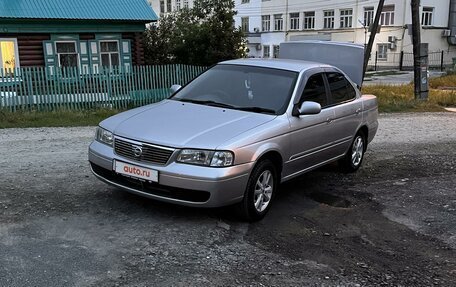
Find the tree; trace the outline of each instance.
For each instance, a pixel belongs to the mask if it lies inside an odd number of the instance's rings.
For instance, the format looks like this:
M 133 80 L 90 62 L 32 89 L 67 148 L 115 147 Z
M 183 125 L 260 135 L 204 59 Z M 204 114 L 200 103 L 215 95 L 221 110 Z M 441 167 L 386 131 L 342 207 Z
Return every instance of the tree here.
M 236 13 L 234 10 L 234 1 L 230 0 L 195 0 L 193 9 L 183 9 L 177 12 L 165 16 L 159 20 L 158 25 L 150 27 L 145 33 L 145 51 L 147 64 L 157 64 L 174 63 L 200 65 L 204 65 L 208 66 L 224 60 L 246 57 L 245 40 L 244 32 L 234 26 L 234 17 Z

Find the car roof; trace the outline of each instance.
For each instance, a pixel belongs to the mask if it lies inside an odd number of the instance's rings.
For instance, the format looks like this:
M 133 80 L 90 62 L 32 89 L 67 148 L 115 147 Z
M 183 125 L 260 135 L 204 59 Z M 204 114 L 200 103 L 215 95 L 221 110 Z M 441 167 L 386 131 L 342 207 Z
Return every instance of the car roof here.
M 301 72 L 312 68 L 321 67 L 332 67 L 332 66 L 325 64 L 314 62 L 298 60 L 282 59 L 238 59 L 234 60 L 225 61 L 218 64 L 240 65 L 261 67 L 277 69 L 286 70 L 297 72 Z

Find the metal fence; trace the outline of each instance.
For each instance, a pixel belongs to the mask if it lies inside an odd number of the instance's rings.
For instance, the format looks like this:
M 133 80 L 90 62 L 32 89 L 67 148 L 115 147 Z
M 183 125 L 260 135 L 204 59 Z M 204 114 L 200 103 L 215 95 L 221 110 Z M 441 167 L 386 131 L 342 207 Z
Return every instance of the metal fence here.
M 393 53 L 391 52 L 381 56 L 376 52 L 371 55 L 369 62 L 368 69 L 377 71 L 380 70 L 392 69 L 395 70 L 413 70 L 413 64 L 414 60 L 413 53 L 403 52 Z M 446 51 L 439 51 L 435 52 L 430 52 L 428 55 L 428 65 L 430 69 L 443 71 L 446 67 L 452 67 L 453 63 Z
M 12 111 L 21 110 L 50 110 L 58 108 L 64 108 L 80 110 L 100 107 L 122 109 L 145 105 L 159 101 L 170 95 L 170 86 L 174 84 L 184 85 L 204 71 L 206 67 L 182 65 L 158 65 L 156 66 L 135 66 L 128 70 L 116 68 L 111 69 L 89 70 L 82 71 L 77 68 L 63 68 L 52 71 L 43 67 L 29 67 L 10 70 L 0 70 L 0 109 L 8 109 Z

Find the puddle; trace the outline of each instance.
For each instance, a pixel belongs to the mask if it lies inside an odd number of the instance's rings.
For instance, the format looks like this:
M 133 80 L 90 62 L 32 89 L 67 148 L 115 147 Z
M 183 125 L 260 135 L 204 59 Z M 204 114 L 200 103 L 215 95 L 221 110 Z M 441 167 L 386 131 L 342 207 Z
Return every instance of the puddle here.
M 341 208 L 348 208 L 351 206 L 351 202 L 341 197 L 334 195 L 322 192 L 314 192 L 307 195 L 307 196 L 313 200 L 323 204 L 326 204 L 330 206 Z

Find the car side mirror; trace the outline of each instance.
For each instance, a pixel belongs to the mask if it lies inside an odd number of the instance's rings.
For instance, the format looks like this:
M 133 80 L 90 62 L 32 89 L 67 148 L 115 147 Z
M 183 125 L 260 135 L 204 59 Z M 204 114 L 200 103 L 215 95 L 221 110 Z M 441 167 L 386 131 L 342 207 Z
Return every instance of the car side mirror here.
M 170 90 L 172 94 L 173 94 L 182 88 L 182 86 L 177 84 L 175 84 L 171 86 Z
M 296 116 L 306 115 L 310 115 L 319 114 L 321 111 L 321 105 L 318 103 L 310 101 L 305 101 L 298 107 L 297 108 L 293 115 Z

